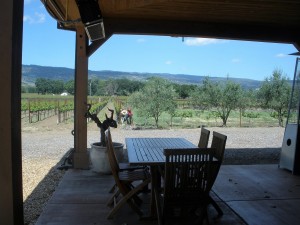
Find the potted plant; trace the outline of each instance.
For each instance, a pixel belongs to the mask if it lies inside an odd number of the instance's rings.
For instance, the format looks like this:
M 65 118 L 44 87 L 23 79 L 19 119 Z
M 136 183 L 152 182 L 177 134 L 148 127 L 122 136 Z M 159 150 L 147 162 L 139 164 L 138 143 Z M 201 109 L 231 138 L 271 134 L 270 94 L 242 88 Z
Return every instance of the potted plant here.
M 106 113 L 105 116 L 106 118 L 102 123 L 99 119 L 96 114 L 92 114 L 90 111 L 91 107 L 91 104 L 87 104 L 87 111 L 85 115 L 86 118 L 89 118 L 95 122 L 100 129 L 100 141 L 91 144 L 90 156 L 90 160 L 92 165 L 92 169 L 93 171 L 105 174 L 111 174 L 111 170 L 107 154 L 107 151 L 105 139 L 105 131 L 110 127 L 117 128 L 117 123 L 113 118 L 114 110 L 107 108 L 111 112 L 111 116 L 109 118 Z M 121 161 L 123 157 L 123 149 L 124 145 L 121 143 L 113 142 L 114 147 L 117 159 Z

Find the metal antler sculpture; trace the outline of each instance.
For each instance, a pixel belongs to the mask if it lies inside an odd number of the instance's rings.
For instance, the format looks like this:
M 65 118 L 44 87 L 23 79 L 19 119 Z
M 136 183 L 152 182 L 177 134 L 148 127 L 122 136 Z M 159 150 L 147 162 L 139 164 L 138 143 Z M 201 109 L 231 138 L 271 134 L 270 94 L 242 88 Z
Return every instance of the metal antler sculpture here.
M 111 113 L 111 117 L 109 118 L 106 113 L 105 116 L 106 118 L 102 123 L 99 119 L 96 114 L 90 114 L 91 104 L 86 104 L 87 106 L 87 111 L 85 115 L 86 118 L 91 118 L 97 125 L 100 129 L 100 133 L 101 137 L 100 138 L 100 142 L 101 146 L 106 146 L 105 139 L 105 131 L 110 127 L 117 128 L 117 122 L 114 120 L 113 119 L 114 110 L 108 108 L 108 109 Z

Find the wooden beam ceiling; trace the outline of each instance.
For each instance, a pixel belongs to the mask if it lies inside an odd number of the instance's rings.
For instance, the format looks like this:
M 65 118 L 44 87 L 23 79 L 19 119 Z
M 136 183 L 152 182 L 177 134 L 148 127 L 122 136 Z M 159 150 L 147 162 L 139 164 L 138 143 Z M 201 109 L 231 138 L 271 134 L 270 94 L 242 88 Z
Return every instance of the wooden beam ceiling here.
M 239 24 L 209 23 L 178 21 L 143 20 L 127 19 L 120 20 L 118 19 L 106 19 L 104 22 L 106 27 L 108 27 L 113 33 L 120 34 L 137 34 L 160 35 L 187 37 L 202 37 L 243 40 L 286 43 L 296 43 L 300 38 L 300 29 L 289 29 L 285 27 L 281 27 L 273 28 L 273 27 L 253 25 L 245 26 Z
M 103 16 L 104 26 L 108 37 L 115 33 L 126 34 L 140 34 L 157 35 L 222 38 L 229 39 L 289 43 L 299 43 L 300 37 L 300 0 L 190 0 L 102 0 L 98 0 L 99 5 Z M 56 0 L 42 0 L 57 18 L 64 18 L 63 20 L 59 19 L 60 25 L 66 29 L 74 29 L 78 24 L 78 18 L 80 21 L 80 16 L 76 1 Z M 59 10 L 61 16 L 57 15 Z M 57 9 L 52 5 L 56 5 Z

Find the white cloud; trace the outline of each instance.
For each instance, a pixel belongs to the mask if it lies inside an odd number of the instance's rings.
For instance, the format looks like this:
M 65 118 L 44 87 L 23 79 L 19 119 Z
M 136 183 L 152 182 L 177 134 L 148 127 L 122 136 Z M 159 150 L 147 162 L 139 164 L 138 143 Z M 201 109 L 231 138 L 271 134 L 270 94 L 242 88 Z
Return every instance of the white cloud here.
M 29 18 L 29 16 L 25 15 L 23 17 L 23 22 L 28 22 Z
M 202 46 L 212 44 L 221 43 L 225 41 L 223 40 L 218 39 L 204 38 L 189 38 L 185 40 L 184 43 L 189 46 Z
M 242 61 L 240 59 L 236 58 L 235 58 L 230 61 L 233 63 L 240 63 Z
M 171 60 L 168 60 L 164 63 L 168 65 L 172 64 L 172 61 Z
M 280 53 L 276 55 L 276 57 L 281 58 L 288 56 L 287 55 L 283 53 Z
M 35 16 L 37 18 L 36 22 L 37 20 L 37 23 L 41 23 L 45 22 L 45 19 L 46 15 L 42 13 L 37 13 L 36 11 Z
M 34 15 L 35 16 L 25 15 L 24 14 L 23 21 L 28 23 L 30 24 L 34 24 L 43 23 L 45 22 L 46 15 L 45 14 L 36 12 Z
M 140 38 L 136 40 L 138 41 L 136 42 L 141 43 L 146 42 L 146 41 L 144 38 Z
M 30 4 L 32 1 L 33 0 L 24 0 L 24 4 Z

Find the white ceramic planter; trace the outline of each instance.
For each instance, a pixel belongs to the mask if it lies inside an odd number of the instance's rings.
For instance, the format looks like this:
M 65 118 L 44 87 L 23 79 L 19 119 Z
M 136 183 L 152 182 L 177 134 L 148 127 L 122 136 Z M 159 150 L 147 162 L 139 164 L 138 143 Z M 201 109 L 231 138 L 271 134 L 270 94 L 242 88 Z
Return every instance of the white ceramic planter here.
M 100 142 L 96 142 L 91 144 L 90 156 L 91 166 L 91 170 L 102 174 L 111 174 L 111 169 L 107 153 L 107 148 L 102 146 L 100 146 Z M 123 149 L 124 145 L 121 143 L 113 142 L 113 144 L 118 162 L 122 162 L 124 157 Z

